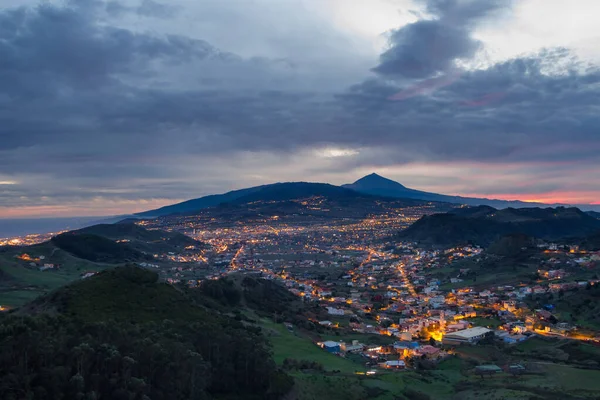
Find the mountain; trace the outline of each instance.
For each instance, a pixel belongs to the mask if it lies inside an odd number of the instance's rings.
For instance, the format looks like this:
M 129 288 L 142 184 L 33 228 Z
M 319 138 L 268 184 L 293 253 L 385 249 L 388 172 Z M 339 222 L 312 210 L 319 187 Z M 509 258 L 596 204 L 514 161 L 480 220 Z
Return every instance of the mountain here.
M 220 195 L 212 195 L 141 213 L 136 215 L 143 217 L 152 217 L 176 214 L 194 214 L 206 209 L 213 208 L 219 212 L 230 212 L 243 213 L 247 210 L 257 207 L 270 208 L 273 215 L 279 214 L 282 210 L 292 214 L 308 210 L 317 211 L 314 207 L 307 206 L 297 201 L 318 197 L 343 207 L 349 207 L 355 210 L 361 207 L 369 207 L 367 203 L 373 204 L 377 201 L 393 202 L 398 200 L 388 197 L 376 196 L 355 191 L 350 189 L 323 183 L 293 182 L 278 183 L 230 192 Z M 408 199 L 407 204 L 416 205 L 423 202 Z
M 600 220 L 596 219 L 576 208 L 559 207 L 555 208 L 524 208 L 518 209 L 510 208 L 498 210 L 488 206 L 458 208 L 447 213 L 424 216 L 399 234 L 399 238 L 419 242 L 423 244 L 442 246 L 448 246 L 468 243 L 486 246 L 504 236 L 512 234 L 523 234 L 540 239 L 555 240 L 573 237 L 583 237 L 600 231 Z
M 450 203 L 472 205 L 472 206 L 485 205 L 497 208 L 509 208 L 507 207 L 520 208 L 545 207 L 552 206 L 562 206 L 559 204 L 552 205 L 546 204 L 520 201 L 516 200 L 502 200 L 482 198 L 474 198 L 448 195 L 426 192 L 408 188 L 399 183 L 374 173 L 373 173 L 362 178 L 351 184 L 342 185 L 342 187 L 358 191 L 364 193 L 379 196 L 425 200 L 425 201 L 446 202 Z M 597 206 L 589 205 L 580 205 L 579 208 L 586 209 L 591 209 Z
M 0 399 L 31 398 L 102 399 L 151 399 L 155 400 L 184 399 L 276 400 L 282 398 L 292 387 L 294 380 L 278 368 L 271 356 L 268 342 L 260 328 L 239 312 L 235 319 L 231 308 L 224 312 L 200 305 L 185 291 L 159 281 L 156 273 L 133 266 L 125 266 L 103 271 L 93 277 L 75 282 L 39 298 L 11 314 L 3 315 L 0 336 L 4 351 L 0 352 Z
M 148 211 L 135 214 L 136 216 L 145 218 L 162 216 L 174 214 L 180 214 L 191 213 L 206 208 L 217 206 L 221 204 L 230 202 L 244 196 L 249 195 L 264 188 L 264 186 L 258 186 L 244 189 L 232 191 L 222 194 L 205 196 L 200 198 L 194 199 Z
M 211 195 L 135 214 L 139 218 L 151 218 L 179 214 L 194 214 L 201 210 L 222 205 L 238 205 L 250 203 L 257 201 L 275 201 L 294 200 L 314 196 L 345 198 L 365 198 L 357 195 L 357 193 L 388 199 L 392 198 L 433 202 L 473 205 L 488 205 L 496 208 L 519 207 L 540 207 L 549 205 L 539 203 L 473 198 L 432 193 L 408 188 L 399 183 L 373 173 L 358 180 L 352 184 L 338 186 L 322 183 L 294 182 L 277 183 L 258 186 L 232 191 L 222 194 Z M 582 205 L 586 209 L 591 209 L 596 206 Z
M 262 223 L 268 221 L 286 224 L 300 224 L 329 223 L 335 220 L 350 222 L 380 215 L 403 214 L 420 216 L 425 213 L 444 212 L 456 207 L 449 203 L 437 203 L 411 199 L 405 199 L 375 196 L 327 184 L 298 182 L 294 183 L 281 183 L 265 186 L 255 192 L 240 197 L 229 202 L 183 214 L 187 216 L 193 215 L 196 222 L 209 226 Z M 174 214 L 163 218 L 178 218 L 182 214 Z

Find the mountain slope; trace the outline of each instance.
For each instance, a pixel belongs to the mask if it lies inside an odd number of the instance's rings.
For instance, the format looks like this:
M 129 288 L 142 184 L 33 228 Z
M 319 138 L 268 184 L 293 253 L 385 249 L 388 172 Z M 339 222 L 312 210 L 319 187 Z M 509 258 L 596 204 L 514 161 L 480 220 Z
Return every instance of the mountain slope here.
M 193 214 L 201 210 L 213 207 L 227 207 L 245 205 L 260 202 L 264 204 L 271 202 L 281 202 L 305 199 L 318 196 L 337 201 L 345 201 L 350 202 L 367 198 L 374 201 L 378 196 L 373 196 L 337 186 L 321 183 L 297 182 L 288 182 L 286 183 L 278 183 L 230 192 L 220 195 L 214 195 L 188 201 L 159 209 L 137 214 L 138 216 L 151 217 L 175 214 Z
M 572 237 L 582 237 L 600 231 L 600 221 L 583 212 L 576 208 L 526 208 L 518 209 L 510 208 L 499 210 L 484 206 L 469 208 L 460 208 L 444 214 L 436 214 L 429 216 L 424 216 L 399 234 L 399 238 L 420 242 L 424 244 L 445 246 L 468 243 L 480 245 L 488 245 L 503 236 L 511 234 L 522 234 L 543 239 L 554 240 Z
M 155 217 L 174 214 L 180 214 L 191 213 L 206 208 L 217 206 L 222 203 L 230 202 L 255 192 L 263 188 L 263 186 L 254 187 L 232 191 L 223 194 L 211 195 L 167 206 L 135 214 L 137 216 L 146 218 L 151 217 Z

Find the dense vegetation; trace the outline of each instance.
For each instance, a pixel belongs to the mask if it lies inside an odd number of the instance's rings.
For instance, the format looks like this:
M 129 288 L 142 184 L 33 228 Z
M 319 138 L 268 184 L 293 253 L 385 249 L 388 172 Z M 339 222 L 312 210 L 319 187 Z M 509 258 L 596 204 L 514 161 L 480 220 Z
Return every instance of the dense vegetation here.
M 209 297 L 225 307 L 243 305 L 251 309 L 259 315 L 269 317 L 279 321 L 286 320 L 301 323 L 306 320 L 302 312 L 307 306 L 295 296 L 282 286 L 272 281 L 248 276 L 233 276 L 227 279 L 212 280 L 204 282 L 199 290 L 191 290 L 190 293 L 199 301 L 207 303 L 205 297 Z
M 158 282 L 156 273 L 133 267 L 121 267 L 98 274 L 94 277 L 68 286 L 40 299 L 18 311 L 0 319 L 0 399 L 55 399 L 59 398 L 90 399 L 277 399 L 291 388 L 293 380 L 275 367 L 260 329 L 214 311 L 195 305 L 189 296 L 168 285 Z
M 589 285 L 584 288 L 579 288 L 567 291 L 561 291 L 554 294 L 537 295 L 532 297 L 530 305 L 534 308 L 541 308 L 545 304 L 555 304 L 555 310 L 552 310 L 561 321 L 578 325 L 585 328 L 600 329 L 600 285 Z
M 132 261 L 150 260 L 151 256 L 145 254 L 123 243 L 119 243 L 101 236 L 90 234 L 77 234 L 69 232 L 51 238 L 51 242 L 57 247 L 79 258 L 93 262 L 110 263 L 120 263 Z

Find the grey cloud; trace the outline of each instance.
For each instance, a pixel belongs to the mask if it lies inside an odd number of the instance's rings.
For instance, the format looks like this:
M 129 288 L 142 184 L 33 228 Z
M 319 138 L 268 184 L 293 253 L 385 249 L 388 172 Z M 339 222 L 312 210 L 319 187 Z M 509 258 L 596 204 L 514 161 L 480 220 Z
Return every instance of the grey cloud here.
M 174 17 L 178 10 L 177 7 L 161 3 L 151 0 L 143 0 L 141 4 L 137 9 L 137 12 L 142 15 L 146 16 L 162 18 L 169 18 Z
M 24 184 L 2 189 L 2 204 L 17 204 L 21 195 L 33 199 L 36 193 L 59 199 L 93 197 L 95 191 L 111 198 L 193 197 L 198 179 L 208 179 L 215 169 L 233 165 L 242 151 L 267 152 L 286 155 L 321 146 L 336 146 L 362 149 L 357 156 L 342 158 L 324 166 L 340 173 L 364 166 L 383 166 L 421 161 L 492 162 L 522 162 L 561 161 L 575 163 L 574 171 L 582 165 L 600 165 L 597 106 L 600 102 L 600 70 L 580 66 L 566 50 L 556 49 L 500 63 L 483 70 L 464 71 L 429 93 L 416 92 L 400 101 L 390 101 L 391 95 L 411 88 L 410 80 L 386 77 L 423 78 L 449 70 L 457 58 L 470 57 L 479 45 L 470 36 L 469 25 L 500 7 L 467 8 L 462 16 L 467 22 L 457 26 L 449 21 L 459 2 L 436 1 L 429 10 L 437 19 L 420 21 L 392 33 L 394 47 L 384 53 L 374 75 L 338 91 L 329 86 L 320 69 L 309 70 L 300 57 L 242 57 L 196 37 L 160 33 L 97 22 L 98 12 L 131 13 L 129 3 L 124 10 L 104 2 L 85 8 L 76 4 L 70 7 L 47 6 L 0 10 L 0 173 L 23 180 Z M 439 58 L 431 58 L 428 52 L 439 38 Z M 567 65 L 565 74 L 551 71 L 554 65 Z M 183 166 L 192 164 L 199 168 L 191 171 Z
M 389 36 L 389 47 L 380 57 L 380 64 L 372 69 L 376 73 L 389 77 L 418 79 L 430 77 L 454 68 L 456 61 L 471 59 L 481 47 L 481 43 L 470 35 L 475 22 L 486 15 L 509 5 L 509 1 L 495 0 L 484 1 L 438 0 L 427 0 L 426 5 L 428 11 L 434 15 L 433 19 L 427 20 L 423 19 L 405 26 L 392 32 Z
M 395 76 L 411 78 L 423 78 L 431 76 L 437 73 L 447 71 L 452 67 L 455 60 L 460 59 L 470 58 L 479 47 L 479 43 L 470 37 L 468 30 L 462 27 L 456 27 L 447 25 L 443 22 L 435 20 L 421 21 L 411 24 L 392 33 L 390 39 L 391 47 L 381 55 L 379 65 L 373 69 L 374 72 L 387 76 Z

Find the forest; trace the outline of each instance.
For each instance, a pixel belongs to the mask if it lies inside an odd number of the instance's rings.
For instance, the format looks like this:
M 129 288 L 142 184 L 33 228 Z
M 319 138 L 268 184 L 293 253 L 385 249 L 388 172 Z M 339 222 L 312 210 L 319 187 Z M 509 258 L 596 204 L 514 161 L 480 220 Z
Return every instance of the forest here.
M 187 295 L 174 287 L 158 282 L 156 273 L 129 266 L 105 271 L 92 278 L 75 283 L 39 299 L 21 309 L 0 317 L 0 399 L 129 399 L 278 399 L 291 389 L 294 380 L 276 367 L 260 328 L 251 326 L 224 314 L 198 305 Z

